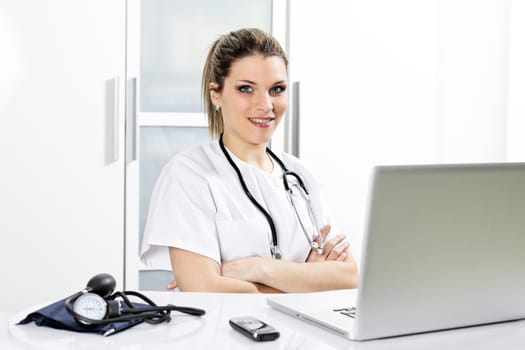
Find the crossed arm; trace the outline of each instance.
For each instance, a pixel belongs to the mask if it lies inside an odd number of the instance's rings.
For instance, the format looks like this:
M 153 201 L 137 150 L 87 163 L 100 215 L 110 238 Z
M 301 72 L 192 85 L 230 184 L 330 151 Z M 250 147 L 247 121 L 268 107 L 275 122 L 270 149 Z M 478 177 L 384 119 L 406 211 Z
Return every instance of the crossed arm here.
M 338 235 L 325 243 L 323 254 L 311 251 L 306 261 L 301 263 L 277 260 L 260 257 L 250 257 L 222 263 L 222 266 L 212 259 L 186 250 L 170 247 L 170 255 L 173 272 L 177 279 L 176 283 L 182 291 L 235 292 L 258 293 L 271 292 L 306 292 L 336 289 L 356 288 L 358 279 L 357 266 L 350 252 L 348 243 L 344 241 L 344 236 Z M 320 231 L 323 236 L 329 235 L 330 227 L 326 226 Z M 172 282 L 169 288 L 175 286 Z

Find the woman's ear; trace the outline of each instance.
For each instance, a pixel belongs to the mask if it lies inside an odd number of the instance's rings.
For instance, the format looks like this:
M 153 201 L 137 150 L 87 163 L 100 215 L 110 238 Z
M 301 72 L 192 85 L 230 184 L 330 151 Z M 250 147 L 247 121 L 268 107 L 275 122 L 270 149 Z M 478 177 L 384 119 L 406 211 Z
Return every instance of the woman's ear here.
M 214 82 L 210 82 L 209 84 L 210 98 L 213 104 L 217 106 L 218 105 L 220 105 L 220 99 L 219 84 L 218 84 Z

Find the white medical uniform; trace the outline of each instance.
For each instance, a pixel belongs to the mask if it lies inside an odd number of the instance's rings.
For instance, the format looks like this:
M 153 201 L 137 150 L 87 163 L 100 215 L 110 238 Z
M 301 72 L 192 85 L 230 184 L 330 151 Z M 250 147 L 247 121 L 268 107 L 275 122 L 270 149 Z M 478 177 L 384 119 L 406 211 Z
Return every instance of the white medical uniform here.
M 163 169 L 158 179 L 152 195 L 142 246 L 141 260 L 147 265 L 160 269 L 171 270 L 168 246 L 175 247 L 194 252 L 219 262 L 254 256 L 271 257 L 270 247 L 272 239 L 270 227 L 264 216 L 251 202 L 243 190 L 236 173 L 223 154 L 217 140 L 179 153 L 172 158 Z M 284 189 L 282 181 L 282 170 L 275 160 L 273 174 L 268 173 L 237 158 L 233 153 L 229 152 L 233 160 L 239 168 L 248 188 L 253 196 L 269 213 L 275 224 L 283 260 L 304 262 L 310 251 L 310 245 L 302 230 Z M 289 170 L 297 173 L 303 181 L 312 199 L 312 205 L 318 224 L 322 227 L 330 222 L 321 199 L 321 187 L 295 157 L 287 154 L 278 155 Z M 296 201 L 303 222 L 307 227 L 310 235 L 311 223 L 304 202 L 300 198 Z

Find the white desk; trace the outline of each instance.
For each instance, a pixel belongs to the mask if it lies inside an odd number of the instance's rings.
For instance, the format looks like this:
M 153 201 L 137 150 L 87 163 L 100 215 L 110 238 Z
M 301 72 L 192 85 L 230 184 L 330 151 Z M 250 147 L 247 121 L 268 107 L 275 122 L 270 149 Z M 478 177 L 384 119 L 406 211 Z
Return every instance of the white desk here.
M 371 350 L 420 349 L 499 349 L 525 349 L 525 321 L 512 322 L 447 331 L 364 342 L 353 342 L 319 328 L 307 324 L 267 307 L 265 295 L 156 292 L 147 293 L 158 305 L 171 304 L 204 308 L 207 313 L 201 318 L 173 313 L 172 322 L 159 325 L 142 324 L 121 333 L 108 337 L 57 330 L 44 327 L 38 327 L 33 324 L 16 326 L 16 322 L 35 308 L 25 310 L 15 315 L 0 313 L 0 325 L 4 328 L 0 335 L 0 348 L 20 350 L 29 349 L 63 350 L 88 349 L 106 350 L 127 349 L 139 350 L 186 349 L 192 350 L 205 349 L 346 349 Z M 281 332 L 281 336 L 277 341 L 256 343 L 235 331 L 227 324 L 230 317 L 249 315 L 257 317 L 277 328 Z

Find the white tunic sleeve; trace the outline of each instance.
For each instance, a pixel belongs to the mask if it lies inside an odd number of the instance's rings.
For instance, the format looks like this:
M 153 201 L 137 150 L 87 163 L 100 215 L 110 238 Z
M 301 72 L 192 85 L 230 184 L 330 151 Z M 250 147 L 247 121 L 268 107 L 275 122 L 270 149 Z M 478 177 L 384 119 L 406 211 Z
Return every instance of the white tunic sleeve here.
M 146 265 L 161 269 L 171 270 L 169 255 L 169 247 L 175 247 L 194 252 L 212 259 L 220 263 L 220 248 L 216 231 L 215 218 L 216 210 L 212 194 L 205 179 L 206 174 L 200 174 L 175 156 L 163 169 L 152 194 L 142 247 L 141 259 Z

